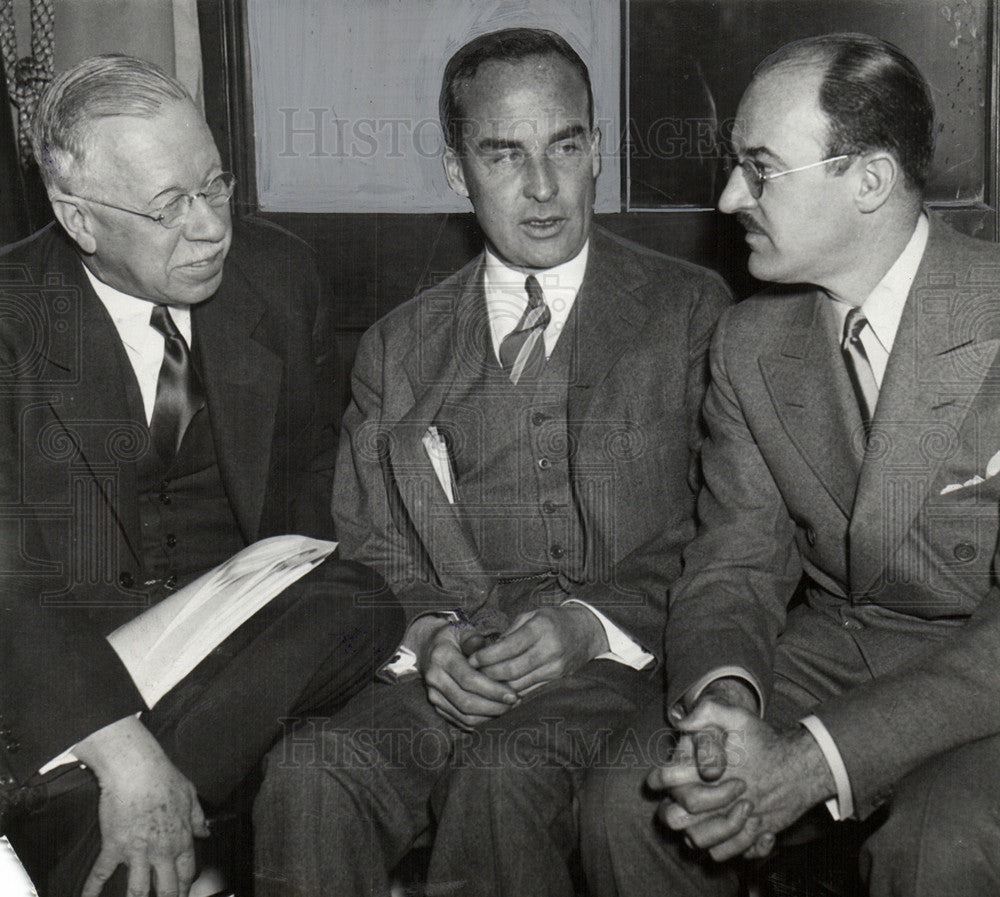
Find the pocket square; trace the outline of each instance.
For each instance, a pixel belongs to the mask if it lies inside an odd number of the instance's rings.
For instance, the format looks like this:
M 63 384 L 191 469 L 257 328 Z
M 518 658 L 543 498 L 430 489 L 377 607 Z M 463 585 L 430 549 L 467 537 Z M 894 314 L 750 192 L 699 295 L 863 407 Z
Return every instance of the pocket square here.
M 439 483 L 446 496 L 449 503 L 454 505 L 456 489 L 452 464 L 446 440 L 439 432 L 435 425 L 430 425 L 422 438 L 423 445 Z
M 940 492 L 941 496 L 965 488 L 977 485 L 996 476 L 1000 471 L 1000 452 L 996 452 L 990 459 L 986 466 L 985 472 L 985 476 L 975 475 L 963 483 L 958 483 L 946 485 Z

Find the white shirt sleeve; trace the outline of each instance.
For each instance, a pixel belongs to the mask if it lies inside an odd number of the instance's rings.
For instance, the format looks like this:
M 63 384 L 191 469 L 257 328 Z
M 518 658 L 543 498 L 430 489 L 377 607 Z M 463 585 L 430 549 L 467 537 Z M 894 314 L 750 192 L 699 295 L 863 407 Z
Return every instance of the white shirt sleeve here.
M 834 820 L 840 821 L 850 817 L 854 814 L 853 795 L 847 770 L 840 752 L 828 730 L 819 718 L 814 715 L 810 715 L 799 721 L 810 733 L 816 741 L 822 752 L 834 778 L 837 790 L 837 797 L 826 800 L 826 806 Z
M 595 608 L 586 602 L 576 598 L 569 598 L 562 604 L 576 604 L 586 608 L 595 615 L 604 630 L 610 650 L 600 655 L 596 659 L 605 659 L 614 661 L 640 671 L 656 661 L 654 655 L 644 650 L 639 644 L 608 618 Z

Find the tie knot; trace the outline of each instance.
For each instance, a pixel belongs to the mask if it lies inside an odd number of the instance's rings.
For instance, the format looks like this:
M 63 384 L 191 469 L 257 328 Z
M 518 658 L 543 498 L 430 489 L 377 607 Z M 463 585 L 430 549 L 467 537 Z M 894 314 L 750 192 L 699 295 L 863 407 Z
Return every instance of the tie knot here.
M 167 339 L 181 337 L 180 332 L 170 316 L 168 308 L 164 305 L 156 305 L 151 312 L 150 321 L 151 326 Z
M 864 328 L 868 323 L 866 318 L 860 307 L 853 307 L 848 313 L 845 321 L 844 328 L 842 345 L 847 346 L 848 344 L 857 345 L 860 343 L 860 335 Z

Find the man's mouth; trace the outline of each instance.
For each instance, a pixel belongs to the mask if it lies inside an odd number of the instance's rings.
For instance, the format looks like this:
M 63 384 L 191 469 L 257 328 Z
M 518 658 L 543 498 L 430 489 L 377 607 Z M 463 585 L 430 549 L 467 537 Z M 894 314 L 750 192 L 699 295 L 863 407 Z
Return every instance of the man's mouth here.
M 543 237 L 551 236 L 557 233 L 565 222 L 565 217 L 554 217 L 539 218 L 535 217 L 525 219 L 521 221 L 521 226 L 534 236 Z
M 201 269 L 210 268 L 221 262 L 222 251 L 221 249 L 210 256 L 187 263 L 182 266 L 186 268 Z

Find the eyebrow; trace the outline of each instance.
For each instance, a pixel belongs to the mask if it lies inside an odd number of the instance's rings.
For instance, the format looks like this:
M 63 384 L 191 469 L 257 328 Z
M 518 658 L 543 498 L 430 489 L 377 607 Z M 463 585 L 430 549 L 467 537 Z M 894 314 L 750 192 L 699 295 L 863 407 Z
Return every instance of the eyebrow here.
M 758 146 L 756 147 L 749 147 L 745 148 L 742 154 L 744 157 L 751 158 L 757 161 L 762 160 L 780 164 L 784 161 L 776 154 L 764 146 Z
M 176 185 L 172 185 L 161 190 L 148 201 L 150 205 L 170 194 L 176 194 L 178 195 L 198 192 L 198 190 L 189 190 L 182 186 Z M 204 189 L 214 181 L 223 171 L 221 164 L 212 170 L 216 173 L 205 178 L 200 189 Z
M 486 137 L 477 142 L 476 146 L 480 151 L 491 152 L 513 149 L 524 149 L 525 144 L 521 141 Z M 562 141 L 586 135 L 587 130 L 584 126 L 578 124 L 565 127 L 550 137 L 548 144 L 549 146 Z

